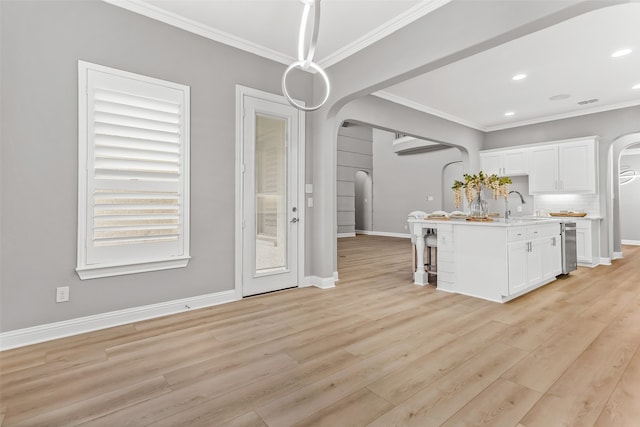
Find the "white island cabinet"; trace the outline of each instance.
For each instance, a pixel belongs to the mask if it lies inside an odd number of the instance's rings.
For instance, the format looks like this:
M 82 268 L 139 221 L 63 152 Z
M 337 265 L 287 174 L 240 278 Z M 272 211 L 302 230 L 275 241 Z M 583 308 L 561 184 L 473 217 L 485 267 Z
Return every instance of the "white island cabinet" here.
M 561 272 L 560 222 L 555 219 L 535 221 L 523 221 L 519 220 L 482 223 L 462 221 L 445 221 L 409 220 L 412 234 L 416 237 L 418 260 L 424 250 L 423 237 L 427 229 L 436 228 L 438 235 L 438 283 L 436 287 L 440 290 L 463 294 L 498 302 L 505 302 L 553 281 Z M 419 262 L 414 277 L 415 284 L 426 284 L 426 273 Z

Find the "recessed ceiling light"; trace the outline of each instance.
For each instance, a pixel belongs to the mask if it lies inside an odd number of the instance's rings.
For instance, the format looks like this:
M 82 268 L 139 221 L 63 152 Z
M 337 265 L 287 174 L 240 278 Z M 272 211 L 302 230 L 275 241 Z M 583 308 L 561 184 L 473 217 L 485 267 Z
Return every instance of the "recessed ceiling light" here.
M 552 96 L 548 99 L 554 101 L 559 100 L 563 100 L 568 98 L 572 95 L 568 94 L 560 94 Z
M 506 116 L 512 116 L 516 113 L 514 112 L 510 111 L 503 114 Z
M 517 74 L 512 77 L 512 80 L 516 81 L 525 79 L 527 76 L 527 74 L 520 73 L 522 74 Z
M 621 57 L 630 54 L 632 51 L 632 49 L 626 48 L 627 49 L 622 49 L 617 51 L 612 54 L 611 53 L 611 57 L 618 58 L 616 57 Z
M 637 84 L 632 87 L 632 89 L 640 89 L 640 83 Z

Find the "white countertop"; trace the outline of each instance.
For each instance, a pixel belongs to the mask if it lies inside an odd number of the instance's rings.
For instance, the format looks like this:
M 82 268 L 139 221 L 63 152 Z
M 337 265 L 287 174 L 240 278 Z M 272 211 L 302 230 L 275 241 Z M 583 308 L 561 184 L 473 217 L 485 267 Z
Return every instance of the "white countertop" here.
M 447 224 L 471 226 L 490 227 L 503 227 L 528 226 L 538 224 L 560 223 L 563 222 L 560 218 L 544 218 L 540 217 L 532 218 L 524 218 L 519 217 L 515 218 L 511 218 L 505 221 L 503 218 L 494 218 L 494 220 L 490 222 L 478 221 L 469 221 L 465 219 L 421 219 L 408 219 L 408 223 L 421 223 L 427 225 Z

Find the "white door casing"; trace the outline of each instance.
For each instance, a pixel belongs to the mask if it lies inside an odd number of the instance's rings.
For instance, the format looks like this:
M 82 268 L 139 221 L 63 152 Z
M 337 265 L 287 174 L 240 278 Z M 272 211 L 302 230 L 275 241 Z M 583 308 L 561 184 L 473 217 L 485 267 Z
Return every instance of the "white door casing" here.
M 237 85 L 236 153 L 236 293 L 240 296 L 248 296 L 298 286 L 303 276 L 303 268 L 298 267 L 304 263 L 304 210 L 302 190 L 304 186 L 304 114 L 288 104 L 283 97 L 243 87 Z

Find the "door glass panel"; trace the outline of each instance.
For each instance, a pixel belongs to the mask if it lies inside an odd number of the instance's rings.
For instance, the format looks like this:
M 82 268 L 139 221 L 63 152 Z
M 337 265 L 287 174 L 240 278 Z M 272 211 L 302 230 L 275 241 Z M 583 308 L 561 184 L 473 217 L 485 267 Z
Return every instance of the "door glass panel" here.
M 256 114 L 255 185 L 256 227 L 255 245 L 256 273 L 265 273 L 287 269 L 287 217 L 286 136 L 287 120 L 282 118 Z

